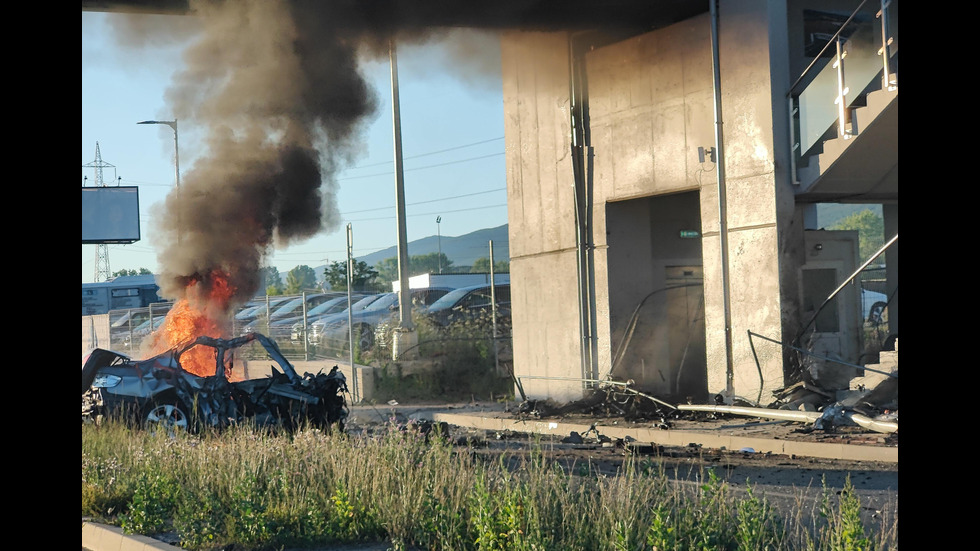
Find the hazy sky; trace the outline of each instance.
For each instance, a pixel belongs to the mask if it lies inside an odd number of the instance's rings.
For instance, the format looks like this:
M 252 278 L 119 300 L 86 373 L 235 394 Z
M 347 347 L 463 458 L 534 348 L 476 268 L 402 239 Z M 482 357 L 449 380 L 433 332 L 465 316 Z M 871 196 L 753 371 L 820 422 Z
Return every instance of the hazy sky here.
M 398 68 L 408 241 L 437 234 L 436 216 L 442 216 L 439 230 L 443 236 L 455 236 L 507 223 L 502 101 L 498 49 L 492 37 L 458 32 L 450 41 L 398 45 Z M 194 28 L 179 30 L 179 18 L 163 16 L 129 17 L 121 27 L 118 15 L 82 12 L 82 185 L 95 185 L 95 164 L 97 143 L 103 162 L 114 166 L 102 168 L 105 185 L 139 186 L 141 241 L 131 245 L 108 245 L 110 270 L 147 268 L 157 273 L 160 249 L 166 246 L 154 232 L 154 220 L 164 213 L 163 201 L 175 186 L 174 134 L 169 126 L 135 124 L 145 119 L 171 120 L 175 117 L 167 99 L 178 74 L 185 69 L 184 52 L 198 38 Z M 340 219 L 334 228 L 274 251 L 267 262 L 284 274 L 297 265 L 315 266 L 346 259 L 346 224 L 352 223 L 355 257 L 396 245 L 396 231 L 390 67 L 386 58 L 361 62 L 362 72 L 377 100 L 377 110 L 364 119 L 351 165 L 337 172 L 335 197 Z M 194 169 L 209 130 L 203 120 L 192 118 L 178 119 L 180 173 L 182 180 Z M 97 245 L 82 245 L 82 283 L 94 281 Z M 478 52 L 464 63 L 463 52 Z

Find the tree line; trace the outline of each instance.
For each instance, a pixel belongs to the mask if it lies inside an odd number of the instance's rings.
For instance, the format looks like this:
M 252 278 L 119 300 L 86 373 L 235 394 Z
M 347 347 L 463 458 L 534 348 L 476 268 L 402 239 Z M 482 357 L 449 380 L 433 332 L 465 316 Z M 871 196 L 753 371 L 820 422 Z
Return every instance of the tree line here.
M 306 265 L 297 266 L 285 274 L 285 282 L 276 267 L 263 267 L 264 286 L 267 295 L 287 295 L 298 294 L 304 291 L 326 290 L 347 291 L 348 270 L 347 261 L 334 261 L 324 269 L 323 283 L 319 282 L 314 269 Z M 390 257 L 380 261 L 373 266 L 369 266 L 366 262 L 354 260 L 351 290 L 366 292 L 384 292 L 390 289 L 393 282 L 398 281 L 398 257 Z M 490 257 L 479 258 L 470 266 L 456 266 L 443 252 L 410 256 L 408 272 L 410 277 L 426 273 L 488 273 L 490 269 Z M 494 261 L 494 272 L 509 272 L 509 261 Z
M 261 269 L 262 285 L 268 295 L 295 295 L 304 292 L 317 292 L 326 290 L 347 291 L 347 261 L 335 261 L 325 268 L 323 282 L 318 280 L 315 270 L 307 265 L 296 266 L 283 276 L 275 267 L 269 266 Z M 369 266 L 363 261 L 355 261 L 353 265 L 352 291 L 375 292 L 385 292 L 391 288 L 392 283 L 398 280 L 398 257 L 390 257 L 378 262 L 375 266 Z M 457 266 L 443 253 L 430 253 L 409 257 L 409 277 L 429 273 L 488 273 L 490 269 L 490 257 L 479 258 L 470 266 Z M 122 269 L 113 273 L 112 277 L 138 275 L 153 275 L 152 271 L 144 268 L 137 270 Z M 509 272 L 509 261 L 495 261 L 493 270 L 498 273 Z

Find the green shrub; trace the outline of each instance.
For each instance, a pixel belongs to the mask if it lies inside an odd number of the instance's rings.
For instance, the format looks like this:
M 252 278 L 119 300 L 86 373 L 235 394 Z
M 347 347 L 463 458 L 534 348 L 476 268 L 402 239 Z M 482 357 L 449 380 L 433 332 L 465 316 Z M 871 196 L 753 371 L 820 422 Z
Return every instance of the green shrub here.
M 856 494 L 848 476 L 842 489 L 839 494 L 838 504 L 834 506 L 830 493 L 825 484 L 820 514 L 826 523 L 820 531 L 820 541 L 822 549 L 830 549 L 836 551 L 871 551 L 876 547 L 868 536 L 860 514 L 861 508 L 860 499 Z
M 159 465 L 148 463 L 145 471 L 140 473 L 136 483 L 132 497 L 128 505 L 128 511 L 120 515 L 120 525 L 126 533 L 147 534 L 157 534 L 169 526 L 176 508 L 176 499 L 180 489 L 180 483 L 169 473 L 162 472 Z

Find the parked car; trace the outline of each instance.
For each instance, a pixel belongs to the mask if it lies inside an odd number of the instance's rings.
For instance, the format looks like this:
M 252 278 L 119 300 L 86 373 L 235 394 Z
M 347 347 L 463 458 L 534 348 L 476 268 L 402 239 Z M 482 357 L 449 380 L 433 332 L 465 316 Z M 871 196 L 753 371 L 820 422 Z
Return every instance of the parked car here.
M 313 345 L 318 345 L 325 328 L 326 324 L 341 317 L 345 319 L 348 317 L 348 309 L 341 310 L 343 311 L 328 315 L 310 324 L 310 328 L 308 338 L 308 342 Z M 370 295 L 358 300 L 349 308 L 352 314 L 356 313 L 364 309 L 372 303 L 386 295 L 383 292 L 382 294 Z
M 281 341 L 288 338 L 294 341 L 299 340 L 291 338 L 294 326 L 298 324 L 302 327 L 304 317 L 301 310 L 291 315 L 272 320 L 268 323 L 267 332 L 274 340 Z M 308 308 L 306 316 L 307 320 L 315 320 L 325 315 L 325 312 L 334 313 L 338 312 L 346 308 L 347 296 L 332 296 L 323 302 L 311 308 Z
M 163 324 L 166 319 L 166 312 L 155 314 L 153 318 L 146 320 L 132 330 L 123 334 L 119 342 L 122 350 L 132 351 L 134 347 L 139 347 L 143 339 L 147 338 L 152 332 L 156 330 Z
M 265 315 L 261 315 L 245 325 L 242 329 L 242 334 L 264 330 L 271 333 L 271 324 L 277 321 L 290 317 L 295 317 L 297 313 L 301 314 L 304 302 L 304 299 L 308 309 L 315 307 L 336 295 L 321 293 L 316 293 L 314 294 L 309 294 L 304 297 L 300 296 L 284 302 L 277 306 L 266 319 Z M 285 333 L 288 334 L 288 328 Z
M 396 317 L 400 306 L 398 293 L 392 292 L 384 295 L 359 312 L 352 315 L 350 322 L 354 328 L 353 334 L 359 349 L 364 352 L 374 347 L 376 327 L 380 324 L 386 323 Z M 325 319 L 318 345 L 332 350 L 347 350 L 350 345 L 350 334 L 347 316 L 336 316 Z M 446 287 L 429 287 L 411 290 L 412 304 L 419 307 L 420 312 L 453 289 Z
M 273 311 L 291 297 L 268 297 L 266 298 L 253 300 L 248 303 L 235 315 L 234 320 L 236 326 L 244 326 L 260 317 L 264 317 L 268 311 Z
M 469 286 L 456 289 L 437 300 L 426 310 L 425 316 L 432 321 L 435 325 L 445 327 L 464 320 L 469 320 L 488 315 L 492 310 L 492 295 L 495 295 L 498 319 L 509 320 L 510 314 L 510 287 L 509 283 L 495 285 L 492 294 L 490 284 Z
M 345 312 L 348 306 L 348 297 L 345 295 L 333 298 L 308 311 L 304 322 L 303 316 L 298 316 L 294 318 L 290 318 L 276 323 L 290 323 L 289 337 L 291 342 L 298 343 L 303 342 L 306 338 L 306 327 L 311 324 L 325 317 L 342 312 Z M 355 302 L 368 295 L 360 293 L 352 293 L 351 298 Z
M 149 319 L 149 310 L 144 308 L 139 309 L 127 310 L 120 313 L 112 311 L 109 312 L 112 321 L 110 325 L 110 349 L 121 349 L 129 342 L 132 332 L 142 324 Z M 118 317 L 113 316 L 118 313 Z
M 298 375 L 294 367 L 283 357 L 275 341 L 259 333 L 252 333 L 233 339 L 220 339 L 203 336 L 186 345 L 144 360 L 135 360 L 124 354 L 97 348 L 84 359 L 82 369 L 82 403 L 83 421 L 116 415 L 135 420 L 145 427 L 166 427 L 170 429 L 220 428 L 248 420 L 262 426 L 278 426 L 294 428 L 306 422 L 322 429 L 336 423 L 342 429 L 348 412 L 343 393 L 347 392 L 345 375 L 335 366 L 327 373 Z M 236 360 L 244 353 L 257 354 L 252 344 L 259 345 L 276 364 L 268 378 L 233 380 L 229 376 Z M 202 375 L 186 370 L 181 362 L 183 357 L 201 357 L 195 348 L 212 349 L 202 356 L 215 359 L 212 372 Z

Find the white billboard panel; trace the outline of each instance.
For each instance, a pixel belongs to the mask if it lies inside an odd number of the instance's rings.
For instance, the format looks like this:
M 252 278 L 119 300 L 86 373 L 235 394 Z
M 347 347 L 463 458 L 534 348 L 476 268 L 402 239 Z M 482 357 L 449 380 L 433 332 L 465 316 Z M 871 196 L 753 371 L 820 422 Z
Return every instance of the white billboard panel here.
M 134 186 L 119 186 L 117 187 L 82 187 L 82 244 L 124 244 L 133 243 L 140 240 L 139 209 L 138 188 Z

